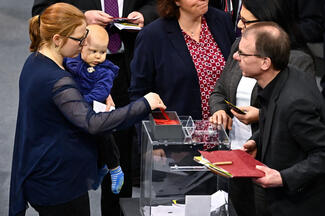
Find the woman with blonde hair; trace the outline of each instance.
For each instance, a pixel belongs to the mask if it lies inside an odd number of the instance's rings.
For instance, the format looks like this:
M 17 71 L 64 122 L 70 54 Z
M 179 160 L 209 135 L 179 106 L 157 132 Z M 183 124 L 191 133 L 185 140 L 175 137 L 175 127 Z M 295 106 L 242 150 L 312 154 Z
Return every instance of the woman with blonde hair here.
M 63 67 L 63 57 L 76 57 L 80 52 L 88 33 L 85 16 L 80 10 L 71 5 L 64 3 L 58 3 L 50 6 L 39 16 L 31 17 L 30 24 L 31 53 L 26 61 L 20 76 L 19 87 L 19 103 L 11 177 L 9 215 L 25 215 L 26 208 L 28 203 L 41 215 L 79 216 L 90 215 L 88 191 L 97 177 L 97 151 L 93 135 L 105 131 L 110 131 L 127 127 L 147 116 L 151 109 L 160 108 L 166 108 L 158 95 L 153 93 L 148 94 L 131 104 L 111 112 L 104 112 L 96 114 L 83 98 L 71 76 Z

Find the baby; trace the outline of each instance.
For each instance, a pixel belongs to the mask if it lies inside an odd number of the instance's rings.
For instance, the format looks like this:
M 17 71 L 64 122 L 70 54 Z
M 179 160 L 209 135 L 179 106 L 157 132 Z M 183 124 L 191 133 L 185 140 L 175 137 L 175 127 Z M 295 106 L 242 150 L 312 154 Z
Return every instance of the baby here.
M 118 73 L 119 67 L 108 60 L 106 60 L 106 55 L 109 38 L 106 30 L 102 27 L 98 25 L 88 25 L 87 28 L 89 31 L 85 44 L 80 55 L 75 58 L 66 58 L 64 61 L 64 66 L 72 75 L 77 84 L 78 84 L 85 101 L 92 105 L 94 101 L 102 102 L 107 104 L 106 110 L 109 110 L 114 104 L 110 96 L 110 92 L 113 84 L 114 79 Z M 98 180 L 92 185 L 93 189 L 97 189 L 101 183 L 104 177 L 108 172 L 108 168 L 110 169 L 112 188 L 112 192 L 116 194 L 119 193 L 124 181 L 124 175 L 119 164 L 119 152 L 112 135 L 110 134 L 99 136 L 98 151 L 99 155 L 98 160 L 98 167 L 102 167 L 98 172 Z

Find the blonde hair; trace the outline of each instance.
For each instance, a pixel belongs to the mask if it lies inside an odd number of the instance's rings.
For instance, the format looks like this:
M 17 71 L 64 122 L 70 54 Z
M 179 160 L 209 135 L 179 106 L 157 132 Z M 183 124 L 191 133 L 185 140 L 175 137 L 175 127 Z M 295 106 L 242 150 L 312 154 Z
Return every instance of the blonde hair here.
M 91 42 L 93 40 L 101 41 L 102 43 L 106 43 L 106 47 L 108 45 L 109 41 L 109 36 L 105 28 L 97 24 L 91 24 L 87 26 L 87 28 L 89 31 L 88 37 L 87 38 L 87 42 Z
M 52 5 L 45 9 L 41 15 L 37 15 L 31 18 L 29 22 L 29 33 L 31 42 L 30 47 L 30 52 L 35 52 L 39 50 L 39 48 L 45 44 L 51 44 L 53 36 L 57 34 L 68 37 L 73 33 L 76 28 L 86 22 L 86 19 L 83 13 L 77 8 L 72 5 L 65 3 L 57 3 Z M 65 39 L 63 46 L 66 42 Z

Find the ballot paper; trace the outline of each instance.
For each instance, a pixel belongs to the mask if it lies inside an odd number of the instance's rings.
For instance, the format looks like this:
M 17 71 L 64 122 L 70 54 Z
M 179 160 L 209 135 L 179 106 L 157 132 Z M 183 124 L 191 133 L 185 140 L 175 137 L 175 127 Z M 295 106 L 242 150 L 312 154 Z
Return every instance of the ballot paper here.
M 94 100 L 93 103 L 93 110 L 97 113 L 101 112 L 105 112 L 106 110 L 106 104 L 99 102 Z M 115 107 L 113 106 L 111 106 L 109 111 L 115 110 Z
M 228 201 L 228 193 L 224 191 L 220 190 L 218 190 L 218 191 L 211 195 L 211 212 L 219 212 L 222 207 L 227 205 Z
M 114 23 L 114 27 L 115 26 L 120 30 L 129 30 L 140 31 L 142 28 L 135 24 L 129 23 Z

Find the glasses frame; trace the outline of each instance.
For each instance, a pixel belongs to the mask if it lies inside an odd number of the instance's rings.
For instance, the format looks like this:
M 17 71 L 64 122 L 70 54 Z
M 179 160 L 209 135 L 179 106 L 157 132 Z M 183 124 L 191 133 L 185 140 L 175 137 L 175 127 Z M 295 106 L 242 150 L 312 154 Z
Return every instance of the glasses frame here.
M 239 21 L 240 19 L 243 24 L 245 29 L 247 26 L 246 25 L 248 24 L 260 22 L 263 20 L 249 20 L 249 21 L 244 18 L 241 16 L 239 16 Z
M 242 56 L 248 57 L 249 56 L 253 56 L 261 58 L 264 58 L 259 54 L 251 54 L 245 53 L 240 50 L 237 50 L 237 54 L 241 57 Z
M 86 31 L 85 35 L 80 38 L 76 38 L 71 36 L 66 37 L 76 41 L 79 41 L 79 46 L 83 46 L 86 38 L 87 38 L 89 31 L 87 28 Z

